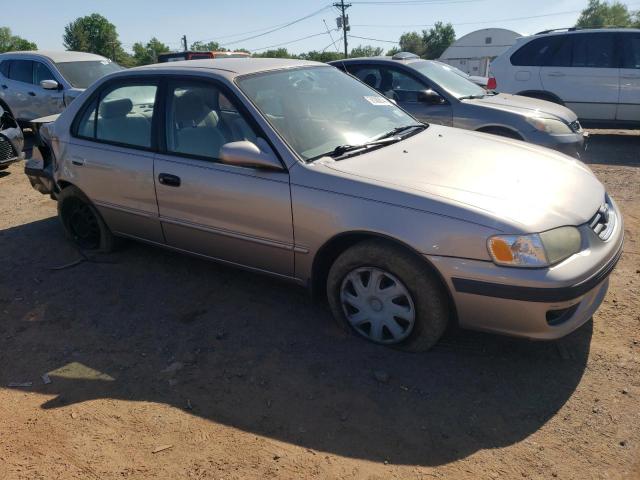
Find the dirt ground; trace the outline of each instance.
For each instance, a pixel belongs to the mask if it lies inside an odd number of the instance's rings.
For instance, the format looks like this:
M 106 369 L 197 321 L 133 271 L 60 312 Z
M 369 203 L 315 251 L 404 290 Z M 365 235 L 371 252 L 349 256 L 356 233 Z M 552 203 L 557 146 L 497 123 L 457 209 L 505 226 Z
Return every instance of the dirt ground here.
M 339 332 L 325 307 L 311 302 L 304 291 L 292 285 L 132 242 L 116 253 L 56 270 L 82 257 L 63 237 L 52 201 L 32 190 L 19 164 L 0 175 L 0 479 L 257 479 L 270 478 L 367 479 L 640 478 L 640 135 L 601 130 L 594 135 L 586 159 L 622 208 L 626 224 L 625 254 L 611 278 L 610 292 L 592 322 L 558 342 L 538 343 L 464 331 L 452 332 L 428 354 L 408 354 L 378 347 Z M 9 386 L 13 383 L 33 382 L 30 386 Z

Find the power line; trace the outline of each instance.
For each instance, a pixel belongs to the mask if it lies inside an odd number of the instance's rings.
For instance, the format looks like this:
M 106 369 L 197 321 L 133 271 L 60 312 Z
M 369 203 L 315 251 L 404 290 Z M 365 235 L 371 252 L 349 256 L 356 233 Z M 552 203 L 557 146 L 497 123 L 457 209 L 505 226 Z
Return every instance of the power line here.
M 272 45 L 258 48 L 254 49 L 249 49 L 250 52 L 254 52 L 282 46 L 287 45 L 308 39 L 314 37 L 323 36 L 327 34 L 326 30 L 325 32 L 316 33 L 293 40 Z M 337 31 L 337 29 L 334 29 L 330 31 Z
M 486 0 L 412 0 L 390 1 L 353 1 L 352 4 L 356 5 L 392 5 L 396 6 L 413 5 L 422 5 L 429 4 L 433 5 L 442 4 L 473 3 L 482 1 Z
M 354 38 L 366 40 L 382 42 L 387 43 L 395 44 L 399 44 L 399 41 L 394 41 L 381 39 L 366 37 L 351 35 L 349 35 L 349 37 Z
M 235 44 L 247 41 L 267 35 L 295 24 L 317 15 L 331 7 L 331 5 L 325 5 L 324 7 L 309 14 L 277 27 L 262 33 L 237 40 L 235 40 L 221 44 L 222 45 L 226 45 Z

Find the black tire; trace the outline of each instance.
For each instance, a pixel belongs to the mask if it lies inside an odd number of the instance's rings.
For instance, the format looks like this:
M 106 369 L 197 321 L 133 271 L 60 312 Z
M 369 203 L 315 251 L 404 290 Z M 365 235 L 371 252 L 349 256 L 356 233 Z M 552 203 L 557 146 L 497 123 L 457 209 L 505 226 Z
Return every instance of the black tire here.
M 450 310 L 447 296 L 441 283 L 430 270 L 408 251 L 387 241 L 375 239 L 361 242 L 348 249 L 337 258 L 330 269 L 327 281 L 327 296 L 334 317 L 342 327 L 352 332 L 356 332 L 347 319 L 341 299 L 341 289 L 347 275 L 357 269 L 365 267 L 374 267 L 390 273 L 402 282 L 411 295 L 415 311 L 415 318 L 412 330 L 406 338 L 400 342 L 389 345 L 406 351 L 425 351 L 431 348 L 442 336 L 447 326 L 450 315 Z
M 58 196 L 58 216 L 67 238 L 74 243 L 83 251 L 92 252 L 109 253 L 115 249 L 115 238 L 97 210 L 91 202 L 81 190 L 74 186 L 66 186 Z

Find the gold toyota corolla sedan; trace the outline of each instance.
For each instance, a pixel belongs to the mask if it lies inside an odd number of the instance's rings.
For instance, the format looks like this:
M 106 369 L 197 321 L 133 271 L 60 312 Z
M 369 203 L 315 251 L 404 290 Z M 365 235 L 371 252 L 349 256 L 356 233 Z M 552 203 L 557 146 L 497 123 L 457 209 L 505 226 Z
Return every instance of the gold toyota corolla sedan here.
M 112 250 L 115 237 L 126 237 L 288 279 L 326 297 L 338 322 L 370 341 L 411 350 L 426 350 L 438 341 L 448 323 L 455 322 L 464 327 L 536 339 L 556 339 L 574 330 L 591 318 L 606 294 L 609 276 L 623 250 L 623 223 L 616 204 L 586 165 L 563 154 L 515 140 L 446 127 L 422 124 L 368 86 L 330 66 L 318 63 L 277 59 L 218 59 L 155 65 L 115 73 L 94 83 L 57 118 L 41 119 L 39 155 L 25 166 L 33 187 L 57 200 L 59 217 L 67 237 L 84 250 Z

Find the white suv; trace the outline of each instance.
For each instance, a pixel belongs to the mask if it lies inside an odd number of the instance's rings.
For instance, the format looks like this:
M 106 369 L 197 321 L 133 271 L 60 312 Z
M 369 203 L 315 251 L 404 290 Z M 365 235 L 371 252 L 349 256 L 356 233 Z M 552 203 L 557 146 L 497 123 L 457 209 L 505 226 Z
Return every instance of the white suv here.
M 513 93 L 553 101 L 564 105 L 575 111 L 582 123 L 603 126 L 610 125 L 640 128 L 640 29 L 570 29 L 562 32 L 548 31 L 520 39 L 508 50 L 491 63 L 489 85 L 501 92 Z

